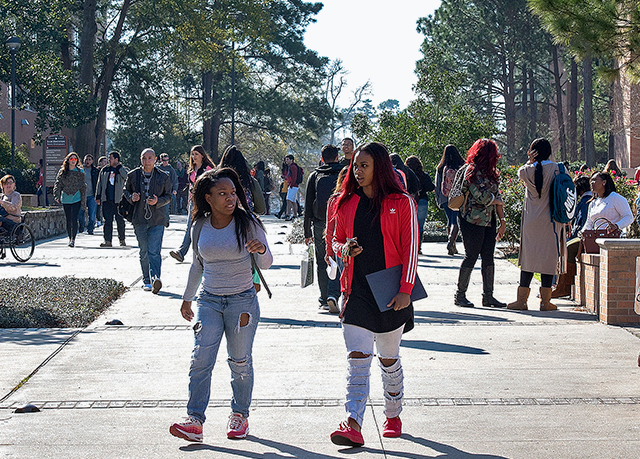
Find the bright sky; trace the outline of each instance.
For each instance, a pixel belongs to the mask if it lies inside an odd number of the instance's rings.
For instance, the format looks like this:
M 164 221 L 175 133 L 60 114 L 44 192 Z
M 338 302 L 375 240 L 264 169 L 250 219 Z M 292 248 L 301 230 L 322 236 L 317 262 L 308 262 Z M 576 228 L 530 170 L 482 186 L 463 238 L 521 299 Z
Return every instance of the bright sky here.
M 372 92 L 370 96 L 374 107 L 388 99 L 397 99 L 400 103 L 400 108 L 405 108 L 413 98 L 412 86 L 416 83 L 415 62 L 421 58 L 420 47 L 424 37 L 416 31 L 416 21 L 421 17 L 427 16 L 440 6 L 441 0 L 319 0 L 325 5 L 316 17 L 317 22 L 308 26 L 305 41 L 306 46 L 333 60 L 341 59 L 344 67 L 349 73 L 346 77 L 348 85 L 347 90 L 348 95 L 368 80 L 372 82 Z M 348 100 L 341 103 L 343 106 L 348 104 Z

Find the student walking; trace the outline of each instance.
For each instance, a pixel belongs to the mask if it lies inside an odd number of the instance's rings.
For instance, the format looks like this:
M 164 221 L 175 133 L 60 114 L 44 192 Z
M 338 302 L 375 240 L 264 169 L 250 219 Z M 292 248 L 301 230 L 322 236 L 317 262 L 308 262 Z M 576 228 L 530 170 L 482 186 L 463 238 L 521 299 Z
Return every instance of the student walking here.
M 221 168 L 204 173 L 196 182 L 193 191 L 194 217 L 194 255 L 180 313 L 189 322 L 196 318 L 194 347 L 189 375 L 189 399 L 187 405 L 187 417 L 183 422 L 175 423 L 169 429 L 172 435 L 189 441 L 202 442 L 206 408 L 209 402 L 212 373 L 223 334 L 227 340 L 228 363 L 231 370 L 231 384 L 233 395 L 227 431 L 227 438 L 245 438 L 249 430 L 248 419 L 254 379 L 252 359 L 252 347 L 260 316 L 259 306 L 253 282 L 252 257 L 259 268 L 266 269 L 272 264 L 272 258 L 262 224 L 248 208 L 245 194 L 237 174 L 231 168 Z M 192 303 L 201 282 L 202 286 L 197 299 L 197 315 L 192 311 Z
M 53 193 L 55 201 L 59 204 L 62 203 L 66 219 L 67 232 L 69 240 L 68 247 L 74 247 L 76 236 L 78 232 L 78 217 L 80 208 L 87 209 L 85 176 L 84 172 L 80 166 L 79 157 L 76 152 L 71 152 L 65 158 L 55 180 Z
M 346 300 L 341 314 L 343 334 L 346 346 L 348 366 L 346 405 L 347 418 L 330 437 L 334 444 L 361 447 L 364 443 L 361 428 L 369 392 L 369 373 L 374 354 L 374 342 L 382 375 L 386 419 L 383 432 L 384 437 L 400 437 L 402 424 L 399 416 L 402 410 L 403 388 L 403 371 L 399 354 L 399 347 L 403 332 L 413 329 L 413 308 L 410 297 L 415 282 L 418 256 L 418 235 L 416 205 L 414 199 L 404 191 L 393 169 L 388 152 L 383 144 L 372 142 L 357 148 L 352 159 L 352 167 L 342 184 L 342 191 L 336 204 L 333 250 L 342 256 L 346 266 L 341 277 L 342 290 Z M 385 312 L 381 312 L 366 279 L 366 275 L 402 264 L 400 291 L 394 297 Z
M 200 144 L 192 147 L 190 154 L 190 163 L 187 172 L 189 180 L 189 203 L 187 215 L 187 225 L 186 232 L 181 245 L 179 249 L 170 251 L 170 256 L 179 262 L 183 262 L 191 244 L 192 208 L 192 197 L 191 192 L 197 178 L 205 172 L 215 167 L 204 149 Z
M 450 144 L 445 147 L 440 161 L 436 168 L 435 196 L 438 207 L 444 210 L 447 218 L 447 230 L 448 240 L 447 249 L 449 255 L 454 255 L 458 253 L 456 246 L 456 242 L 459 234 L 458 217 L 458 212 L 451 209 L 448 205 L 448 196 L 456 174 L 458 169 L 464 164 L 464 160 L 455 146 Z

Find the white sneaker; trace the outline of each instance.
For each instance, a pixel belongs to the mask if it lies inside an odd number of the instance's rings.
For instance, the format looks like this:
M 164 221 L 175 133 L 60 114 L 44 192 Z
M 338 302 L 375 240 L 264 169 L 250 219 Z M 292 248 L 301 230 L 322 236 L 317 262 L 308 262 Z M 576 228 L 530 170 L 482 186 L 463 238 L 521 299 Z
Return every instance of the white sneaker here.
M 329 312 L 335 314 L 339 313 L 340 311 L 338 308 L 336 299 L 333 297 L 328 297 L 327 301 Z
M 143 288 L 144 291 L 151 291 L 152 289 L 152 288 L 151 284 L 143 284 L 142 288 Z

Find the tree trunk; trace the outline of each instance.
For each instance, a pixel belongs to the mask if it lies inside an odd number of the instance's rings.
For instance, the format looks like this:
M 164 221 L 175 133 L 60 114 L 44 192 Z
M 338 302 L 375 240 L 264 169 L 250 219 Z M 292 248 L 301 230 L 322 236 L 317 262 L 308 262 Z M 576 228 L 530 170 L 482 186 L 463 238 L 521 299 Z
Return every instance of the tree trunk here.
M 584 121 L 584 138 L 585 160 L 588 167 L 592 167 L 596 164 L 595 157 L 595 149 L 593 127 L 593 82 L 592 59 L 590 55 L 584 57 L 583 66 L 583 99 Z
M 575 162 L 578 158 L 578 148 L 577 137 L 578 139 L 577 124 L 578 96 L 578 71 L 577 62 L 572 57 L 571 62 L 571 70 L 570 95 L 569 99 L 568 128 L 568 147 L 570 160 Z
M 97 27 L 95 19 L 96 13 L 96 0 L 85 0 L 83 3 L 83 17 L 82 30 L 80 36 L 80 85 L 90 89 L 90 97 L 94 99 L 94 83 L 93 79 L 94 61 L 94 55 Z M 76 133 L 76 144 L 74 148 L 81 157 L 88 153 L 93 153 L 96 140 L 95 135 L 95 121 L 92 121 L 78 127 Z
M 615 159 L 615 142 L 614 127 L 616 122 L 614 96 L 614 90 L 615 92 L 614 84 L 611 84 L 609 90 L 609 99 L 608 103 L 609 113 L 608 141 L 608 160 Z M 625 167 L 625 165 L 618 164 L 619 167 Z
M 99 100 L 100 102 L 96 122 L 95 131 L 96 141 L 94 146 L 93 155 L 96 160 L 104 151 L 102 147 L 106 148 L 106 141 L 103 146 L 103 141 L 106 130 L 106 124 L 108 101 L 109 95 L 113 80 L 118 52 L 118 47 L 122 34 L 125 19 L 132 0 L 124 0 L 120 10 L 120 14 L 116 28 L 112 37 L 109 43 L 109 52 L 104 71 L 104 78 L 99 92 L 100 96 Z
M 524 63 L 522 73 L 522 81 L 521 88 L 522 94 L 521 98 L 522 102 L 522 117 L 525 121 L 527 119 L 529 114 L 528 105 L 528 95 L 527 97 L 528 79 L 527 81 L 528 76 L 527 65 Z
M 530 133 L 532 138 L 537 138 L 537 104 L 535 94 L 535 87 L 534 74 L 532 68 L 529 71 L 529 84 L 530 110 L 531 115 L 530 118 Z
M 212 109 L 211 105 L 212 85 L 212 71 L 202 72 L 202 101 L 203 135 L 203 146 L 206 152 L 211 152 L 212 140 Z
M 565 161 L 567 158 L 566 139 L 564 117 L 562 100 L 563 100 L 562 86 L 560 70 L 559 64 L 558 47 L 554 45 L 552 48 L 552 53 L 555 85 L 556 97 L 556 114 L 559 130 L 559 140 L 561 151 L 561 160 Z
M 505 76 L 506 82 L 504 94 L 505 106 L 506 135 L 507 139 L 507 152 L 511 157 L 515 154 L 516 136 L 516 113 L 515 94 L 514 71 L 514 64 L 510 61 L 508 64 L 508 70 Z

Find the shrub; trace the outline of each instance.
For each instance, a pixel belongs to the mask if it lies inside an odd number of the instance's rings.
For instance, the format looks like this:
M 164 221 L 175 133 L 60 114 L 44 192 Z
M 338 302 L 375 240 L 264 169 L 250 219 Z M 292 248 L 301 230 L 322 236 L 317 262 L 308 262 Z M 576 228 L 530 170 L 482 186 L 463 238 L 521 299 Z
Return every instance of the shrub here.
M 94 320 L 118 298 L 126 291 L 126 287 L 121 283 L 112 279 L 76 278 L 72 277 L 52 278 L 32 278 L 25 276 L 13 279 L 0 279 L 0 328 L 47 328 L 84 327 L 88 325 Z

